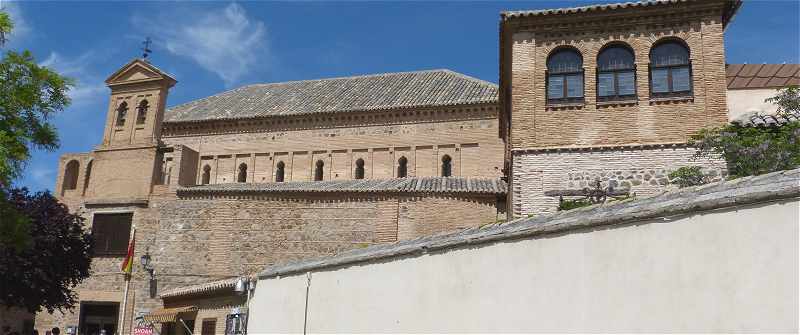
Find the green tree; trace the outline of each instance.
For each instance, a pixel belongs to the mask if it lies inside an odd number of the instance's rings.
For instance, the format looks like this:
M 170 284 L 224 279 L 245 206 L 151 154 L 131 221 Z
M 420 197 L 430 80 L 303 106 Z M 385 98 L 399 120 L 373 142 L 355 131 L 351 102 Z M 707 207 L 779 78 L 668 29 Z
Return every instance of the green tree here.
M 7 198 L 12 181 L 19 177 L 33 149 L 55 150 L 59 144 L 57 132 L 52 123 L 53 116 L 67 107 L 71 101 L 67 94 L 72 85 L 72 81 L 47 68 L 37 64 L 32 54 L 28 51 L 17 52 L 7 51 L 0 59 L 0 218 L 0 245 L 13 245 L 17 248 L 23 248 L 30 242 L 26 232 L 30 224 L 29 219 L 22 215 L 12 206 L 3 200 Z M 5 39 L 14 27 L 8 13 L 0 11 L 0 46 L 4 46 Z
M 9 190 L 4 201 L 30 220 L 29 232 L 30 238 L 29 247 L 21 249 L 0 245 L 0 303 L 0 311 L 6 305 L 25 309 L 31 312 L 36 312 L 43 308 L 50 312 L 72 308 L 77 300 L 73 288 L 90 274 L 92 250 L 92 239 L 90 234 L 83 229 L 83 218 L 71 212 L 48 192 L 30 193 L 25 188 Z
M 730 176 L 734 178 L 761 174 L 800 167 L 800 121 L 796 120 L 800 112 L 800 89 L 796 86 L 789 86 L 778 91 L 775 97 L 766 99 L 766 102 L 775 103 L 778 107 L 776 117 L 769 117 L 776 122 L 759 125 L 735 123 L 712 129 L 704 129 L 692 138 L 691 142 L 698 149 L 697 156 L 702 157 L 723 157 L 726 161 Z M 764 119 L 764 115 L 753 117 Z

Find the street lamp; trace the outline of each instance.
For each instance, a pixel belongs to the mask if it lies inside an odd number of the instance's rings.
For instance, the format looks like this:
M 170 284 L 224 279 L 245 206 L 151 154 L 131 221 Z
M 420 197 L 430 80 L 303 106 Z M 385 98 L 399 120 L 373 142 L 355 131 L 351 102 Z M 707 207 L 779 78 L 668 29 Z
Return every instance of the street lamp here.
M 148 272 L 150 276 L 149 284 L 150 298 L 155 298 L 156 294 L 156 289 L 157 285 L 155 277 L 155 271 L 151 263 L 151 257 L 147 251 L 140 257 L 140 261 L 142 268 Z

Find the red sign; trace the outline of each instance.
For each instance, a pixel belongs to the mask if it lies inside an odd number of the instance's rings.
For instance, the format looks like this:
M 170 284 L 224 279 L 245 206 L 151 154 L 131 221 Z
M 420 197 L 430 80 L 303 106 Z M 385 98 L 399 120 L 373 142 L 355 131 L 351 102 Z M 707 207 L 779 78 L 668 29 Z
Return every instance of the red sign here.
M 133 335 L 153 335 L 153 328 L 151 327 L 135 327 L 133 331 Z

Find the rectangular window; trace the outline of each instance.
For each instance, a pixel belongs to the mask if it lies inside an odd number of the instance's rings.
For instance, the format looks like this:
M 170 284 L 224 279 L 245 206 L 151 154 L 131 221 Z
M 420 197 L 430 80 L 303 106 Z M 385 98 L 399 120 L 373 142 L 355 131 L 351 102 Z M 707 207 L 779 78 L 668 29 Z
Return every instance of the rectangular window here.
M 654 93 L 665 93 L 669 92 L 669 82 L 668 77 L 669 69 L 653 69 L 651 72 L 651 91 Z
M 112 214 L 95 214 L 92 223 L 92 235 L 94 239 L 94 251 L 96 255 L 116 256 L 126 254 L 130 235 L 133 213 L 114 213 Z
M 564 98 L 564 76 L 555 76 L 551 75 L 548 79 L 549 79 L 548 86 L 548 99 L 557 99 Z
M 635 73 L 632 71 L 628 71 L 624 72 L 617 72 L 618 88 L 619 92 L 618 95 L 623 96 L 632 95 L 636 95 L 635 80 Z
M 583 97 L 583 74 L 576 74 L 574 75 L 570 75 L 566 76 L 567 93 L 567 97 L 572 98 L 578 98 Z
M 216 319 L 204 319 L 202 322 L 201 335 L 215 335 L 216 327 Z
M 673 68 L 671 72 L 672 78 L 672 92 L 683 92 L 690 91 L 690 82 L 689 67 L 681 67 L 679 68 Z
M 615 88 L 614 77 L 614 73 L 598 73 L 598 95 L 602 97 L 611 96 L 616 95 Z

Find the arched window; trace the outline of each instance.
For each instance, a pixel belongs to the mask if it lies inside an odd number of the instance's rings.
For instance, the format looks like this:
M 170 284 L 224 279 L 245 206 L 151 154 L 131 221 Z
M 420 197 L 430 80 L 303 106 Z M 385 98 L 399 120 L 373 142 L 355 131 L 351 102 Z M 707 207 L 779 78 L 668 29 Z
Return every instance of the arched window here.
M 238 168 L 237 182 L 243 183 L 247 181 L 247 166 L 245 163 L 241 163 Z
M 690 95 L 692 90 L 691 75 L 691 66 L 689 56 L 689 49 L 681 42 L 674 40 L 669 40 L 655 44 L 651 50 L 650 55 L 650 88 L 652 96 L 673 96 Z
M 211 168 L 208 164 L 203 167 L 203 171 L 201 184 L 206 185 L 210 183 L 210 178 Z
M 128 107 L 127 102 L 122 102 L 118 107 L 117 109 L 117 113 L 116 126 L 124 126 L 126 120 L 128 109 Z
M 403 156 L 399 158 L 398 162 L 397 173 L 397 177 L 399 178 L 403 178 L 407 177 L 407 166 L 408 160 Z
M 363 179 L 365 175 L 364 163 L 364 159 L 359 158 L 356 162 L 355 175 L 355 179 Z
M 285 163 L 281 161 L 276 164 L 275 182 L 282 182 L 284 181 L 285 167 Z
M 635 71 L 634 52 L 626 46 L 615 44 L 605 47 L 599 54 L 597 60 L 597 89 L 598 101 L 622 100 L 636 97 Z
M 450 156 L 448 155 L 444 155 L 441 160 L 442 160 L 441 171 L 441 176 L 444 177 L 450 177 L 452 174 L 452 160 Z
M 94 162 L 90 160 L 87 164 L 86 171 L 86 173 L 84 181 L 83 191 L 83 195 L 86 195 L 86 192 L 88 188 L 91 175 L 92 166 Z
M 324 170 L 324 163 L 322 160 L 318 160 L 316 163 L 314 176 L 314 180 L 317 181 L 321 181 L 323 180 Z
M 79 171 L 79 164 L 77 160 L 73 160 L 68 162 L 66 166 L 63 178 L 62 187 L 63 190 L 76 190 L 77 186 Z
M 146 120 L 147 114 L 149 108 L 149 104 L 147 100 L 142 100 L 137 108 L 137 119 L 136 124 L 144 124 Z
M 584 79 L 582 57 L 579 52 L 574 49 L 568 48 L 561 48 L 550 55 L 547 60 L 547 96 L 548 102 L 576 102 L 583 101 L 584 93 Z

